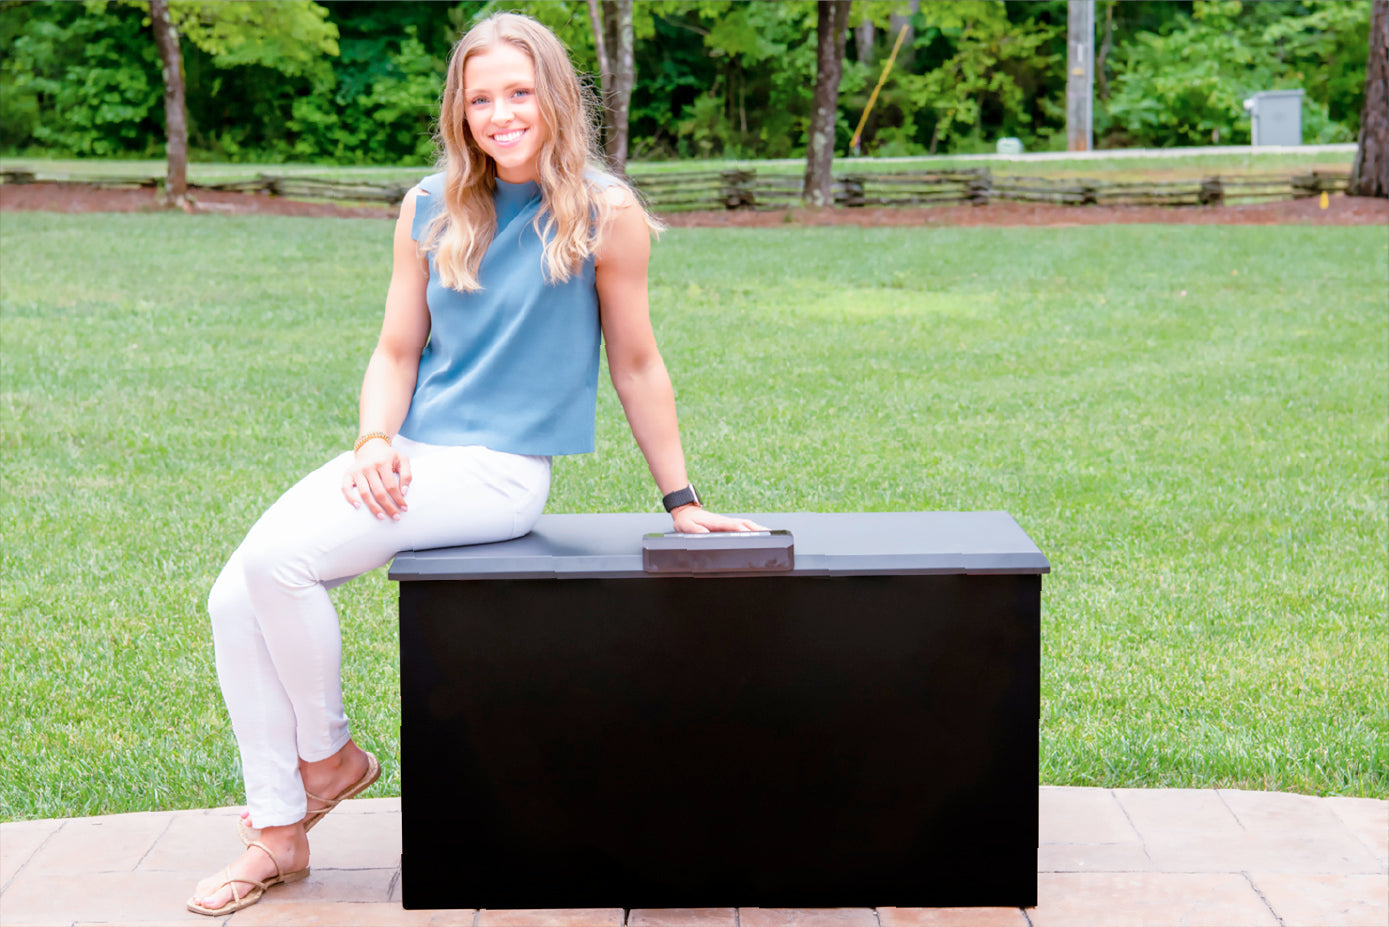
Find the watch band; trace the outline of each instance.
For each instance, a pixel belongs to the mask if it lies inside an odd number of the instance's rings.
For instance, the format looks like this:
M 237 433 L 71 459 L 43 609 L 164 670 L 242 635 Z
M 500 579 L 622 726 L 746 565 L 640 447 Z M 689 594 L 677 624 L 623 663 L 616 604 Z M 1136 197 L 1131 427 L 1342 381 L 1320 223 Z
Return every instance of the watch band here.
M 689 504 L 702 505 L 694 487 L 690 484 L 683 488 L 665 495 L 662 500 L 664 508 L 668 513 L 681 506 Z

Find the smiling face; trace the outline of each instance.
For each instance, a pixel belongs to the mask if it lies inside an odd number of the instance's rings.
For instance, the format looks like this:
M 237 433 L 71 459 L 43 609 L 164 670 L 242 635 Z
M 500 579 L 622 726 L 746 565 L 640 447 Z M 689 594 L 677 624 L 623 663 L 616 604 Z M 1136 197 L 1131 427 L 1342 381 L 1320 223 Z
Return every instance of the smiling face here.
M 535 67 L 530 58 L 516 46 L 502 42 L 467 58 L 464 69 L 463 92 L 467 127 L 473 139 L 480 149 L 494 160 L 498 179 L 512 183 L 520 183 L 538 179 L 538 157 L 550 134 L 537 101 Z

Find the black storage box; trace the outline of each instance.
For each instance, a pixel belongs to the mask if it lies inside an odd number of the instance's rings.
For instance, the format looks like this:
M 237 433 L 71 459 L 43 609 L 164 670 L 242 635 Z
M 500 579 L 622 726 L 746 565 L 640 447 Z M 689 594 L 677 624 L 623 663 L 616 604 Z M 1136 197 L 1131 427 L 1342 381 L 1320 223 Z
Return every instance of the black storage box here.
M 1050 569 L 1045 557 L 1006 512 L 964 513 L 756 514 L 751 518 L 794 537 L 794 567 L 786 571 L 676 575 L 643 571 L 642 536 L 670 529 L 667 515 L 544 515 L 531 535 L 504 543 L 400 554 L 389 572 L 401 585 L 403 893 L 405 908 L 987 906 L 1035 905 L 1041 575 Z

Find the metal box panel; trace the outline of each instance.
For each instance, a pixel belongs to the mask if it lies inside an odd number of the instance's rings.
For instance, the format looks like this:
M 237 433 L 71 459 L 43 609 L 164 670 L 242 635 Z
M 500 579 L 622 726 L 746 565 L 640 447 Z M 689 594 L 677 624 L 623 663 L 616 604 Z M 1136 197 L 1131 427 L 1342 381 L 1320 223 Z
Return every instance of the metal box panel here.
M 1245 101 L 1245 108 L 1250 111 L 1252 123 L 1251 136 L 1253 146 L 1298 146 L 1302 145 L 1301 110 L 1304 91 L 1300 90 L 1260 91 Z

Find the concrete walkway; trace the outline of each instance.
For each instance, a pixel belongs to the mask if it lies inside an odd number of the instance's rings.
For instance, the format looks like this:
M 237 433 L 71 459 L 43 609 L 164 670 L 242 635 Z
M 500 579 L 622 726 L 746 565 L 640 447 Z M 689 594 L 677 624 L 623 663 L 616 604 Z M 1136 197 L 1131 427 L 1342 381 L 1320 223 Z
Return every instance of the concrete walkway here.
M 222 867 L 238 851 L 233 808 L 0 824 L 0 925 L 195 924 L 361 927 L 396 925 L 467 925 L 471 927 L 775 927 L 1070 927 L 1138 925 L 1236 927 L 1384 927 L 1389 924 L 1389 801 L 1217 790 L 1113 790 L 1046 787 L 1040 790 L 1039 903 L 1036 908 L 926 909 L 904 908 L 772 909 L 753 908 L 404 911 L 401 907 L 399 799 L 368 799 L 346 803 L 313 831 L 313 873 L 306 881 L 273 889 L 260 904 L 216 920 L 184 912 L 184 902 L 196 880 Z

